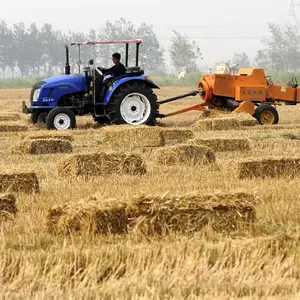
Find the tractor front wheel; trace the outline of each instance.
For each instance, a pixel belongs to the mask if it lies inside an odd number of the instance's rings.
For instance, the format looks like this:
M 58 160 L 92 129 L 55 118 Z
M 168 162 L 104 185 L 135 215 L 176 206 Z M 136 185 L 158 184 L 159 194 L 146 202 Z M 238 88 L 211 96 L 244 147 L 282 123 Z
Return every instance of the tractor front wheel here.
M 30 119 L 31 123 L 34 124 L 45 124 L 46 122 L 47 112 L 35 112 L 31 114 Z
M 259 105 L 255 111 L 254 117 L 258 120 L 259 124 L 264 125 L 271 125 L 278 124 L 279 120 L 279 116 L 277 111 L 276 108 L 270 105 Z
M 157 97 L 151 88 L 142 82 L 131 82 L 120 87 L 114 94 L 110 102 L 107 107 L 107 113 L 112 124 L 146 125 L 150 125 L 151 126 L 155 125 L 158 107 L 157 104 Z
M 69 109 L 61 107 L 59 107 L 51 110 L 47 116 L 46 121 L 47 128 L 50 130 L 63 130 L 74 129 L 76 126 L 76 118 L 74 112 Z

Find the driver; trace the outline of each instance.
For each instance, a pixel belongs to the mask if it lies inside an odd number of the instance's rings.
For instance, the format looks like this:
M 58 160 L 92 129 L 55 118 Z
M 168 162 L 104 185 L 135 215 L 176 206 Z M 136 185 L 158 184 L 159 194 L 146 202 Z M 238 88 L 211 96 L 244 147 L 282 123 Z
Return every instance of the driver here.
M 114 66 L 108 69 L 100 67 L 97 68 L 104 74 L 110 74 L 115 77 L 118 77 L 123 75 L 126 73 L 126 69 L 124 65 L 120 62 L 121 58 L 121 55 L 118 53 L 114 53 L 112 56 L 112 61 L 113 59 Z

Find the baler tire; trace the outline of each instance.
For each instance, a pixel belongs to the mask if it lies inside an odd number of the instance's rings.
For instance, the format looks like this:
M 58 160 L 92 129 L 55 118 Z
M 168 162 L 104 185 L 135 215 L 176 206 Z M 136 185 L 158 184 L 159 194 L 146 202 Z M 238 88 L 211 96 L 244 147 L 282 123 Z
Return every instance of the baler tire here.
M 256 108 L 254 115 L 254 118 L 256 118 L 260 125 L 274 125 L 278 124 L 279 120 L 279 116 L 277 111 L 276 108 L 270 105 L 262 104 Z M 268 117 L 269 119 L 269 121 L 265 118 Z

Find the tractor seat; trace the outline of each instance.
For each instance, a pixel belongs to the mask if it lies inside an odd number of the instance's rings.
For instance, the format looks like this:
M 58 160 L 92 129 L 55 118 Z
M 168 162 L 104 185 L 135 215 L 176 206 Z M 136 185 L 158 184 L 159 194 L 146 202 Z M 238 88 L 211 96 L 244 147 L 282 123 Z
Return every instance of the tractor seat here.
M 141 70 L 140 67 L 130 67 L 126 68 L 126 74 L 134 74 L 135 76 L 139 76 L 144 74 L 144 70 Z

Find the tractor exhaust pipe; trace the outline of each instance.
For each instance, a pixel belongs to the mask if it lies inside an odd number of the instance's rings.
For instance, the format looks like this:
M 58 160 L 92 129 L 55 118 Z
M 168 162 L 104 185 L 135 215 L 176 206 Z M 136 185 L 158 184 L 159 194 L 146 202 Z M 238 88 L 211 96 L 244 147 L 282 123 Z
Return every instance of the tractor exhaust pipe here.
M 70 71 L 69 56 L 69 50 L 68 45 L 65 45 L 66 53 L 66 58 L 65 71 L 65 75 L 70 75 Z

